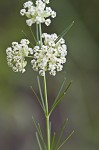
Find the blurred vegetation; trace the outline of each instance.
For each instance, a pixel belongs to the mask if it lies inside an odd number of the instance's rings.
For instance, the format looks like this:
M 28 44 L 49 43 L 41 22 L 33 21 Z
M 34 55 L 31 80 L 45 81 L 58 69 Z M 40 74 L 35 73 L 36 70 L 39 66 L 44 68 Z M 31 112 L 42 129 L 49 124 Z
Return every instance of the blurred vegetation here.
M 63 31 L 63 29 L 67 26 L 74 20 L 75 24 L 69 32 L 65 37 L 68 47 L 68 51 L 67 62 L 64 66 L 64 72 L 58 73 L 56 77 L 47 76 L 48 93 L 50 102 L 51 104 L 53 99 L 54 99 L 63 80 L 65 75 L 67 79 L 67 83 L 71 80 L 73 80 L 73 83 L 66 97 L 61 104 L 53 114 L 52 120 L 53 124 L 53 130 L 58 131 L 62 123 L 65 118 L 69 118 L 69 122 L 67 128 L 66 134 L 68 135 L 69 131 L 74 129 L 75 133 L 71 139 L 67 143 L 63 149 L 74 150 L 99 150 L 99 0 L 76 0 L 76 2 L 73 0 L 51 0 L 50 6 L 57 12 L 57 18 L 53 20 L 51 26 L 48 28 L 43 25 L 43 31 L 46 32 L 51 33 L 55 32 L 59 34 Z M 44 123 L 43 115 L 39 106 L 36 102 L 32 92 L 29 87 L 32 85 L 38 93 L 36 78 L 37 73 L 31 70 L 31 66 L 27 66 L 27 72 L 23 74 L 15 73 L 7 66 L 6 60 L 6 56 L 5 49 L 11 45 L 12 41 L 18 41 L 25 36 L 23 34 L 21 31 L 25 31 L 28 35 L 30 34 L 27 26 L 25 23 L 25 18 L 20 16 L 19 12 L 25 0 L 1 0 L 0 3 L 0 150 L 34 150 L 38 149 L 37 144 L 35 140 L 35 129 L 32 120 L 32 114 L 40 121 L 43 127 L 45 126 Z

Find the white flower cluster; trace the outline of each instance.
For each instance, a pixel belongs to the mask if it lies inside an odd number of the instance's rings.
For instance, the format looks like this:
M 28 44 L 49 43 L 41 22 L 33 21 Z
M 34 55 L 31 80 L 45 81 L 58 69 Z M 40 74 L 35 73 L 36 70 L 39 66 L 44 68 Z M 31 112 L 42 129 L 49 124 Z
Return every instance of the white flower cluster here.
M 25 8 L 21 9 L 20 13 L 23 17 L 25 15 L 28 19 L 27 18 L 26 22 L 28 26 L 32 26 L 33 23 L 37 23 L 37 24 L 41 23 L 45 23 L 48 27 L 50 25 L 51 21 L 52 20 L 47 17 L 50 17 L 55 18 L 56 16 L 56 12 L 51 9 L 50 7 L 46 7 L 46 4 L 50 3 L 49 2 L 49 0 L 42 0 L 44 1 L 40 0 L 36 0 L 36 4 L 34 5 L 32 1 L 27 1 L 29 2 L 24 3 L 23 7 Z
M 20 42 L 20 44 L 17 43 L 19 42 L 12 42 L 12 47 L 7 48 L 6 51 L 7 56 L 7 60 L 9 67 L 12 67 L 12 70 L 15 72 L 20 72 L 24 73 L 25 72 L 25 68 L 27 64 L 27 60 L 26 62 L 25 57 L 27 57 L 29 54 L 33 54 L 33 49 L 28 47 L 29 43 L 30 42 L 26 39 L 22 39 Z
M 31 62 L 33 70 L 38 71 L 41 76 L 44 76 L 46 71 L 49 71 L 50 74 L 54 76 L 56 75 L 56 71 L 61 71 L 63 68 L 63 64 L 66 62 L 67 48 L 65 44 L 65 41 L 62 37 L 56 44 L 55 40 L 59 37 L 55 33 L 50 35 L 51 34 L 43 33 L 42 36 L 44 42 L 42 43 L 44 43 L 41 47 L 39 46 L 35 46 L 33 52 L 34 52 L 33 57 L 34 57 Z
M 10 47 L 6 49 L 7 59 L 8 65 L 16 72 L 20 72 L 24 73 L 25 72 L 25 68 L 27 64 L 27 62 L 24 57 L 28 57 L 32 58 L 31 62 L 33 70 L 36 71 L 38 71 L 41 76 L 44 76 L 46 71 L 48 71 L 51 75 L 55 76 L 57 71 L 61 71 L 63 69 L 63 65 L 66 61 L 67 49 L 67 47 L 63 38 L 57 40 L 58 38 L 57 34 L 51 34 L 43 33 L 41 38 L 40 36 L 40 41 L 38 41 L 38 45 L 34 46 L 34 48 L 29 48 L 29 42 L 27 39 L 23 39 L 19 42 L 21 43 L 15 42 L 13 42 L 11 47 Z M 36 0 L 36 1 L 35 5 L 31 0 L 23 4 L 24 8 L 23 10 L 22 8 L 20 12 L 22 16 L 26 15 L 28 19 L 26 21 L 27 25 L 30 26 L 34 23 L 41 24 L 41 23 L 45 23 L 47 26 L 50 25 L 51 21 L 49 18 L 50 17 L 54 18 L 55 16 L 56 18 L 56 12 L 51 9 L 50 7 L 46 7 L 46 4 L 49 4 L 49 0 Z

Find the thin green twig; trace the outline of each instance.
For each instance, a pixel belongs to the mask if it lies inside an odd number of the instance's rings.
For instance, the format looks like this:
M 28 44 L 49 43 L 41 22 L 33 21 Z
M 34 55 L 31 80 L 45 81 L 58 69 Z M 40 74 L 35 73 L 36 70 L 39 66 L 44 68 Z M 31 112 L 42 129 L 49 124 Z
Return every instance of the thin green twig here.
M 36 131 L 36 137 L 40 150 L 43 150 L 39 139 L 38 133 Z
M 32 115 L 32 119 L 34 123 L 34 124 L 39 135 L 43 144 L 45 150 L 48 150 L 46 149 L 46 145 L 44 141 L 44 140 L 41 129 L 39 122 L 38 125 L 37 125 L 35 120 L 33 116 Z
M 29 38 L 26 33 L 22 30 L 22 32 L 25 36 L 28 40 Z M 34 46 L 34 44 L 30 41 L 31 46 L 35 47 Z
M 47 149 L 43 136 L 41 128 L 39 123 L 38 122 L 38 126 L 41 137 L 42 142 L 44 146 L 45 150 L 47 150 Z
M 48 105 L 47 92 L 47 88 L 46 81 L 46 77 L 44 75 L 44 91 L 45 99 L 46 113 L 46 124 L 47 138 L 47 144 L 48 150 L 50 150 L 50 145 L 51 147 L 50 142 L 50 133 L 51 135 L 50 126 L 50 121 L 49 116 L 50 118 L 49 113 Z
M 41 102 L 38 96 L 32 86 L 29 88 L 31 88 L 33 92 L 39 103 L 41 107 L 45 114 L 45 110 L 44 110 Z
M 54 150 L 54 145 L 56 133 L 54 132 L 52 139 L 51 146 L 51 150 Z
M 65 36 L 68 31 L 70 30 L 74 23 L 74 21 L 67 27 L 66 28 L 58 37 L 55 41 L 56 44 L 61 38 Z
M 45 108 L 44 99 L 42 93 L 40 81 L 39 76 L 37 76 L 38 85 L 41 98 L 43 109 L 45 113 Z
M 24 56 L 27 58 L 33 58 L 33 56 Z
M 74 131 L 72 131 L 72 132 L 62 143 L 57 149 L 58 150 L 66 143 L 69 138 L 73 135 Z
M 64 86 L 66 82 L 66 78 L 64 78 L 64 80 L 61 86 L 57 96 L 55 99 L 54 103 L 52 104 L 54 105 L 59 97 Z
M 41 23 L 39 23 L 39 27 L 40 39 L 40 45 L 42 48 L 42 32 Z
M 63 134 L 67 124 L 68 119 L 66 119 L 63 124 L 62 129 L 61 127 L 60 133 L 58 138 L 54 149 L 57 150 L 57 148 L 59 144 Z
M 33 38 L 37 44 L 37 42 L 36 38 L 33 32 L 31 27 L 29 27 L 30 30 Z
M 66 93 L 70 86 L 72 82 L 71 80 L 70 82 L 63 93 L 61 95 L 54 104 L 53 104 L 49 114 L 50 116 L 51 114 L 56 107 L 62 99 L 66 94 Z
M 37 23 L 36 24 L 36 33 L 38 45 L 39 45 L 39 40 L 40 42 L 39 35 L 39 27 Z

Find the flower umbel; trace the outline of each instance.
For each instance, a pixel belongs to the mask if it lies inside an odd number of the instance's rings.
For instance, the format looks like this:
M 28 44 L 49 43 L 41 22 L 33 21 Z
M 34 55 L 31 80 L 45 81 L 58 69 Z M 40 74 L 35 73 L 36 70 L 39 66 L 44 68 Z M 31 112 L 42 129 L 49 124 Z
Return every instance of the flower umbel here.
M 23 6 L 24 8 L 20 10 L 20 14 L 23 16 L 25 15 L 28 19 L 27 18 L 26 22 L 28 26 L 32 26 L 32 24 L 37 23 L 37 24 L 41 23 L 45 23 L 48 27 L 50 25 L 51 21 L 51 20 L 47 18 L 50 17 L 55 18 L 56 16 L 56 12 L 51 9 L 50 7 L 46 7 L 46 4 L 50 3 L 49 2 L 49 0 L 42 0 L 44 1 L 40 0 L 36 0 L 36 4 L 35 4 L 31 1 L 29 1 L 25 3 L 24 4 Z
M 17 42 L 12 42 L 12 47 L 7 48 L 6 50 L 7 58 L 7 62 L 10 68 L 11 67 L 13 68 L 11 69 L 15 72 L 20 72 L 24 73 L 25 72 L 25 68 L 27 64 L 27 60 L 26 62 L 25 57 L 26 57 L 30 54 L 33 54 L 33 49 L 28 47 L 29 43 L 30 42 L 26 39 L 22 39 L 20 42 L 20 44 Z
M 50 74 L 54 76 L 55 76 L 57 71 L 61 71 L 63 69 L 63 65 L 66 61 L 67 49 L 65 42 L 65 41 L 62 37 L 56 44 L 55 41 L 58 37 L 56 33 L 49 35 L 51 34 L 44 33 L 42 34 L 43 42 L 42 46 L 36 46 L 34 47 L 34 51 L 33 60 L 31 62 L 33 70 L 38 71 L 41 76 L 44 76 L 46 71 L 49 71 Z

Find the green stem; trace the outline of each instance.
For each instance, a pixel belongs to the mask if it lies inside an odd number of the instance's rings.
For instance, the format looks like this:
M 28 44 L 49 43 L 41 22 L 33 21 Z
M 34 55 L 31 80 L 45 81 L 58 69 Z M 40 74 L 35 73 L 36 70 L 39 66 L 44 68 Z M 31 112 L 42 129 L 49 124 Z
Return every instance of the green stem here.
M 27 58 L 33 58 L 33 56 L 24 56 Z
M 40 46 L 42 46 L 42 32 L 41 23 L 39 23 L 39 27 L 40 39 Z
M 39 27 L 37 23 L 36 24 L 36 33 L 38 45 L 39 45 Z
M 50 119 L 48 105 L 47 92 L 46 80 L 46 76 L 44 76 L 44 89 L 45 103 L 45 111 L 46 125 L 46 130 L 47 134 L 46 132 L 47 136 L 47 150 L 51 150 L 50 147 L 51 147 L 50 144 L 51 143 L 50 140 Z M 39 34 L 36 35 L 39 35 L 40 43 L 40 47 L 42 47 L 42 31 L 41 24 L 39 24 L 38 27 L 37 33 L 39 30 Z
M 44 91 L 45 99 L 46 111 L 46 115 L 47 117 L 49 112 L 47 111 L 49 111 L 48 108 L 48 104 L 47 95 L 47 91 L 46 80 L 46 76 L 44 76 Z
M 50 150 L 50 129 L 49 122 L 50 124 L 49 116 L 46 116 L 46 121 L 47 133 L 47 142 L 48 150 Z
M 48 150 L 50 150 L 50 118 L 49 114 L 48 105 L 47 92 L 46 81 L 46 77 L 44 75 L 44 88 L 45 100 L 46 112 L 46 116 L 45 114 L 46 118 L 46 124 L 47 138 L 47 146 Z

